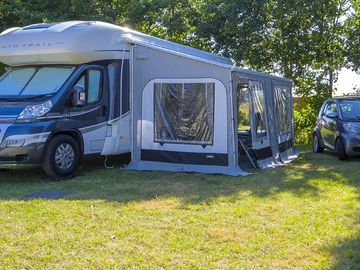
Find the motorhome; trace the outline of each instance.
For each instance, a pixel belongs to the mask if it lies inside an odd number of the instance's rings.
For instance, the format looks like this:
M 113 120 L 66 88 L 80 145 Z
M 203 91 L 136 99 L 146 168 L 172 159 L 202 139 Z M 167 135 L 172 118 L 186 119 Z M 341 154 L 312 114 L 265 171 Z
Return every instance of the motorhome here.
M 234 66 L 230 59 L 140 33 L 129 29 L 102 22 L 71 21 L 59 23 L 44 23 L 5 30 L 0 36 L 0 61 L 8 67 L 0 80 L 0 164 L 42 164 L 47 175 L 64 177 L 73 174 L 82 158 L 91 155 L 111 156 L 131 153 L 131 162 L 126 168 L 132 170 L 156 170 L 245 175 L 248 167 L 268 168 L 280 165 L 293 159 L 297 155 L 293 146 L 294 133 L 293 122 L 292 85 L 290 80 Z

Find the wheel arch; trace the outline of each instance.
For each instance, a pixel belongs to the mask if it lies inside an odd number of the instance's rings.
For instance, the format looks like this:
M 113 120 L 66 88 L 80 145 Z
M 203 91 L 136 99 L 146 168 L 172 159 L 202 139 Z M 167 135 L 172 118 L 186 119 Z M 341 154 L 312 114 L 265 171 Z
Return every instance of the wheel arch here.
M 335 141 L 335 149 L 338 141 L 338 140 L 342 140 L 344 143 L 345 140 L 342 135 L 338 133 L 336 136 Z
M 324 147 L 324 141 L 320 131 L 319 128 L 316 127 L 313 131 L 312 135 L 314 136 L 317 135 L 319 139 L 319 142 L 322 147 Z
M 84 151 L 84 143 L 82 135 L 80 131 L 76 130 L 61 130 L 51 133 L 47 139 L 43 152 L 44 154 L 47 150 L 48 144 L 54 137 L 61 135 L 67 135 L 73 138 L 78 144 L 80 152 L 80 157 L 82 158 Z

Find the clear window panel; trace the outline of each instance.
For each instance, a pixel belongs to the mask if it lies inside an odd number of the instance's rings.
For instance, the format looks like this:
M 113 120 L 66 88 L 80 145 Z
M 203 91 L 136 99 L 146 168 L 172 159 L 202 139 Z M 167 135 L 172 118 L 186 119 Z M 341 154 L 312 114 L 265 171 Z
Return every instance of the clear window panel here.
M 252 87 L 253 100 L 254 116 L 254 128 L 256 133 L 256 137 L 262 137 L 267 135 L 266 117 L 265 110 L 265 103 L 264 90 L 261 83 L 253 83 L 251 87 Z
M 278 127 L 280 131 L 281 134 L 291 133 L 291 96 L 290 91 L 288 88 L 280 87 L 276 87 L 275 90 L 275 98 L 276 116 Z
M 238 97 L 237 95 L 239 107 L 238 108 L 238 130 L 241 131 L 250 131 L 251 129 L 251 125 L 250 106 L 251 106 L 250 99 L 250 95 L 249 88 L 239 88 L 238 91 Z
M 213 144 L 214 132 L 214 107 L 215 83 L 208 84 L 204 83 L 178 84 L 170 84 L 164 83 L 162 84 L 155 84 L 154 102 L 155 134 L 155 141 L 162 143 L 185 143 L 204 144 L 206 145 Z

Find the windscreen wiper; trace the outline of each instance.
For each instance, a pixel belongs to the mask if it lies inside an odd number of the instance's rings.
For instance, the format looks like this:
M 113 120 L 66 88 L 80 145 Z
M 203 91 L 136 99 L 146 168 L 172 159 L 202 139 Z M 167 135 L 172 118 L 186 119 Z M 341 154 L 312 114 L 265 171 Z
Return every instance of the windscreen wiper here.
M 1 98 L 0 96 L 0 103 L 2 101 L 6 102 L 11 101 L 19 101 L 19 99 L 17 98 Z
M 43 94 L 41 95 L 31 96 L 20 100 L 30 101 L 29 100 L 39 99 L 47 97 L 50 97 L 54 95 L 52 94 Z

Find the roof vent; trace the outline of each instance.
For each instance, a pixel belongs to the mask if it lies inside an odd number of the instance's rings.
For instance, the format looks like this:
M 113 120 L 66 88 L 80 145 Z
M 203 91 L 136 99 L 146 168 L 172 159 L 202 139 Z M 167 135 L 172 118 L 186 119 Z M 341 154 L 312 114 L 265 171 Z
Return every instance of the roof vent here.
M 41 29 L 45 29 L 49 28 L 54 25 L 58 23 L 39 23 L 41 24 L 36 24 L 28 26 L 23 28 L 23 30 L 32 30 Z

